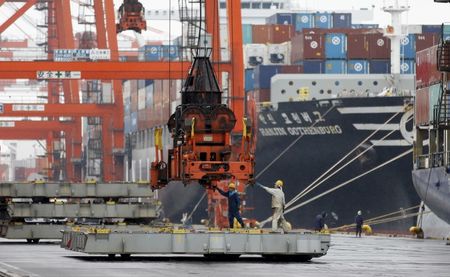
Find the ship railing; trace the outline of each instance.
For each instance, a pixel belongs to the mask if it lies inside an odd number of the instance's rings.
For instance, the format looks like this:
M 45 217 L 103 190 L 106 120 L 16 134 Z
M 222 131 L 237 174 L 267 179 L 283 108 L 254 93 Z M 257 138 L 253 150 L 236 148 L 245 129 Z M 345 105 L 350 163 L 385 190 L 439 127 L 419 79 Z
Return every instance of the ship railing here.
M 416 168 L 419 169 L 423 169 L 439 167 L 450 165 L 450 152 L 437 152 L 435 153 L 434 153 L 423 155 L 418 156 L 416 162 Z

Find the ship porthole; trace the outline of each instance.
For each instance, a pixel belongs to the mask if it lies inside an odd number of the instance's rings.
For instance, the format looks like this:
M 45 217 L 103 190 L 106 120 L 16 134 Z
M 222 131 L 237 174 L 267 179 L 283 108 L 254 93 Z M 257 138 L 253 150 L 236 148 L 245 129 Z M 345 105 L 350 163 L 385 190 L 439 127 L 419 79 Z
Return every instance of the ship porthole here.
M 316 81 L 313 81 L 312 84 L 314 86 L 316 86 L 317 82 L 316 84 Z
M 289 83 L 289 86 L 293 86 L 293 81 L 289 81 L 288 85 Z
M 320 94 L 324 94 L 324 90 L 322 89 L 318 92 L 320 92 Z
M 335 86 L 339 86 L 340 82 L 339 84 L 339 81 L 335 81 Z
M 362 86 L 363 82 L 362 81 L 358 81 L 358 85 L 361 86 Z
M 377 86 L 378 84 L 377 80 L 376 82 L 375 80 L 373 83 L 374 86 Z
M 327 93 L 330 94 L 333 92 L 331 90 L 327 90 Z
M 281 94 L 285 94 L 286 92 L 287 91 L 283 89 L 282 91 L 281 89 Z
M 245 166 L 243 165 L 241 165 L 240 168 L 241 171 L 245 170 Z

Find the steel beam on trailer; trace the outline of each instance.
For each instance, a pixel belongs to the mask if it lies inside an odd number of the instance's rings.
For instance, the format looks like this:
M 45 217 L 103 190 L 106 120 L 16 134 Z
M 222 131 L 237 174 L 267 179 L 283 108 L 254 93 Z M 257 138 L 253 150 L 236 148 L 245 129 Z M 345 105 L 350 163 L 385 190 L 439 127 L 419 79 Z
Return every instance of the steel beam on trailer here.
M 46 222 L 38 223 L 24 223 L 8 222 L 0 223 L 0 237 L 8 239 L 62 239 L 62 231 L 71 231 L 74 227 L 74 223 L 63 224 L 65 223 L 44 223 Z M 113 231 L 138 231 L 143 229 L 140 225 L 131 225 L 121 224 L 113 225 L 109 224 L 99 226 L 99 228 L 106 228 Z M 96 224 L 88 228 L 97 228 Z
M 97 233 L 89 230 L 81 230 L 79 231 L 67 231 L 63 233 L 61 247 L 70 250 L 91 254 L 156 254 L 217 255 L 278 255 L 282 257 L 296 257 L 300 260 L 307 260 L 325 255 L 330 247 L 330 235 L 297 231 L 289 232 L 288 234 L 260 232 L 254 230 L 239 232 L 196 232 L 185 230 L 175 230 L 171 232 L 108 232 Z
M 41 197 L 50 198 L 108 198 L 106 197 L 117 198 L 144 197 L 154 197 L 154 193 L 148 183 L 42 183 L 36 182 L 38 183 L 0 183 L 0 197 L 15 198 Z
M 159 205 L 157 200 L 153 200 L 149 203 L 128 203 L 124 204 L 120 203 L 108 203 L 104 204 L 86 203 L 69 203 L 59 202 L 42 204 L 38 203 L 17 203 L 15 202 L 6 204 L 10 218 L 16 219 L 21 218 L 95 218 L 99 219 L 106 218 L 154 218 L 158 217 L 159 209 Z
M 20 17 L 25 14 L 26 11 L 36 4 L 37 0 L 28 0 L 23 6 L 16 11 L 14 15 L 9 18 L 1 25 L 0 26 L 0 34 L 1 34 L 9 27 Z M 3 3 L 0 2 L 0 7 Z

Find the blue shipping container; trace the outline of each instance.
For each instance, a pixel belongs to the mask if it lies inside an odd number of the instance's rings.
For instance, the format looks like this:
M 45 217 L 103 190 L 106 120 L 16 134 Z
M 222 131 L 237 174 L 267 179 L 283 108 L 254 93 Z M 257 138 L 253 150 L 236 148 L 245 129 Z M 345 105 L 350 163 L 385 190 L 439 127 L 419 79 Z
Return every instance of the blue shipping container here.
M 315 28 L 321 28 L 328 29 L 333 27 L 332 24 L 332 19 L 330 14 L 326 13 L 316 13 L 314 17 L 314 22 Z
M 125 98 L 124 101 L 124 115 L 130 115 L 131 113 L 131 99 L 129 98 Z
M 371 60 L 370 63 L 370 74 L 386 74 L 390 73 L 390 69 L 391 65 L 390 64 L 390 60 Z
M 407 36 L 402 38 L 401 41 L 401 48 L 400 53 L 401 51 L 401 57 L 404 59 L 414 59 L 416 55 L 415 40 L 415 35 L 413 34 L 411 34 Z
M 329 60 L 325 61 L 325 73 L 328 74 L 345 74 L 347 71 L 347 62 L 344 60 Z
M 339 33 L 329 33 L 331 34 L 326 34 L 325 41 L 325 57 L 328 59 L 346 59 L 347 55 L 347 38 L 345 34 Z
M 245 72 L 245 91 L 249 91 L 254 89 L 254 69 L 246 69 Z
M 415 74 L 415 61 L 413 60 L 403 60 L 401 61 L 400 70 L 401 74 Z
M 179 58 L 179 50 L 178 46 L 172 45 L 165 45 L 161 47 L 162 51 L 162 55 L 163 59 L 168 60 L 175 60 Z
M 375 29 L 379 28 L 379 25 L 377 24 L 352 24 L 351 28 L 354 29 Z
M 131 112 L 131 117 L 130 132 L 134 132 L 137 131 L 138 121 L 138 114 L 137 112 L 133 112 L 132 114 Z
M 367 60 L 349 60 L 348 62 L 347 69 L 347 73 L 350 74 L 368 74 L 369 72 L 369 64 Z
M 352 18 L 352 14 L 350 13 L 334 13 L 333 15 L 332 13 L 333 28 L 351 28 Z
M 302 13 L 300 13 L 295 15 L 295 31 L 299 32 L 303 30 L 305 28 L 313 28 L 314 26 L 314 14 Z
M 153 80 L 147 80 L 145 81 L 146 99 L 146 108 L 148 108 L 153 107 L 153 103 L 154 85 Z
M 159 45 L 145 45 L 145 46 L 140 48 L 140 53 L 144 55 L 144 57 L 145 61 L 157 61 L 161 60 L 162 56 L 161 46 Z
M 441 33 L 441 25 L 423 25 L 422 28 L 422 33 Z
M 125 115 L 124 118 L 124 133 L 126 134 L 131 133 L 132 128 L 131 125 L 132 125 L 131 122 L 131 116 L 129 115 Z
M 252 25 L 250 24 L 244 24 L 242 25 L 243 31 L 243 44 L 252 44 Z
M 444 25 L 443 28 L 443 32 L 442 30 L 444 40 L 446 41 L 450 40 L 450 25 Z
M 294 15 L 290 13 L 277 13 L 267 18 L 266 21 L 267 24 L 276 24 L 289 25 L 293 25 L 293 19 Z
M 271 84 L 271 78 L 275 75 L 280 72 L 280 66 L 272 65 L 258 65 L 254 70 L 254 88 L 257 89 L 266 89 L 270 88 Z
M 320 60 L 304 60 L 303 65 L 304 69 L 304 73 L 309 74 L 321 74 L 325 72 L 325 66 L 324 61 Z

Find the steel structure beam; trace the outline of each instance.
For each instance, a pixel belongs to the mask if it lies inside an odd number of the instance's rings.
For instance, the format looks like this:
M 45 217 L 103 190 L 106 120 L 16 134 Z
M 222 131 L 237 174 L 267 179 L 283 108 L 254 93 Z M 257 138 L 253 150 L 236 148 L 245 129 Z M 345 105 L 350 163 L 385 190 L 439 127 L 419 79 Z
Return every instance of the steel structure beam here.
M 114 105 L 108 104 L 3 104 L 4 112 L 0 113 L 0 117 L 98 117 L 111 116 L 115 111 Z
M 0 61 L 0 79 L 37 79 L 37 71 L 77 71 L 81 72 L 81 79 L 105 80 L 109 79 L 113 80 L 154 79 L 184 79 L 190 67 L 190 62 L 170 62 L 170 66 L 168 62 L 120 62 L 116 61 L 94 62 L 64 62 L 42 61 Z M 227 63 L 215 64 L 215 69 L 220 68 L 221 71 L 231 72 L 233 68 L 231 64 Z
M 112 145 L 112 149 L 106 149 L 103 156 L 104 170 L 104 175 L 110 175 L 112 180 L 123 180 L 124 170 L 124 156 L 121 154 L 124 153 L 124 112 L 122 90 L 122 82 L 117 79 L 113 80 L 114 103 L 116 106 L 116 111 L 110 121 L 103 120 L 102 133 L 103 131 L 103 138 L 110 145 Z M 116 29 L 114 4 L 113 0 L 104 0 L 105 20 L 106 35 L 111 53 L 111 60 L 117 62 L 119 59 L 119 55 Z M 122 155 L 114 155 L 113 152 L 117 152 Z
M 234 132 L 242 132 L 243 126 L 242 119 L 245 114 L 244 101 L 245 97 L 244 88 L 244 78 L 243 49 L 241 11 L 241 0 L 227 0 L 226 2 L 228 23 L 229 45 L 232 68 L 230 75 L 231 101 L 230 107 L 236 115 L 237 120 Z
M 14 127 L 0 127 L 0 129 L 5 131 L 11 129 L 10 132 L 13 133 L 17 131 L 21 132 L 32 131 L 66 131 L 74 129 L 73 121 L 45 121 L 30 120 L 26 121 L 14 121 Z M 12 121 L 7 121 L 10 122 Z
M 1 25 L 0 26 L 0 34 L 2 33 L 9 27 L 19 18 L 29 9 L 36 4 L 37 0 L 28 0 L 23 6 L 17 10 L 15 14 L 9 18 Z M 3 3 L 0 2 L 0 7 Z

